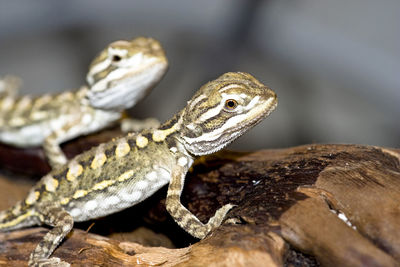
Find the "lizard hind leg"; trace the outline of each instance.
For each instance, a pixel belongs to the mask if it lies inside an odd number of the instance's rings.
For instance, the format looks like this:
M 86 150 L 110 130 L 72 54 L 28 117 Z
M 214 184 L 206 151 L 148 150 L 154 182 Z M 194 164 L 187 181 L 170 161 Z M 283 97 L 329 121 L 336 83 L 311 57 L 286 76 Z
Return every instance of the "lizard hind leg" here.
M 70 266 L 70 264 L 62 261 L 58 258 L 54 257 L 50 258 L 49 257 L 65 237 L 71 230 L 73 226 L 73 219 L 71 215 L 61 207 L 57 205 L 50 203 L 45 203 L 37 207 L 39 214 L 42 223 L 54 227 L 43 238 L 31 254 L 30 256 L 28 266 L 54 266 L 63 267 Z

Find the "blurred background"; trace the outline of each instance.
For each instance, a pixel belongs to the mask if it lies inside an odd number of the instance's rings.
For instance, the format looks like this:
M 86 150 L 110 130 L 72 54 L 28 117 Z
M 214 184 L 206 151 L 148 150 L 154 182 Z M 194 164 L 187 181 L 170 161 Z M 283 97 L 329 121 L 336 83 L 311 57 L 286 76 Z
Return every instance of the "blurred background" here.
M 295 1 L 219 0 L 188 1 L 184 0 L 148 0 L 144 1 L 122 0 L 74 0 L 64 1 L 36 0 L 0 0 L 0 76 L 11 74 L 19 76 L 25 81 L 20 93 L 38 94 L 76 88 L 85 83 L 85 76 L 90 61 L 109 43 L 118 39 L 130 39 L 141 35 L 154 37 L 164 45 L 171 66 L 164 79 L 145 100 L 131 110 L 131 115 L 138 118 L 155 117 L 161 120 L 166 120 L 183 107 L 195 91 L 204 83 L 228 71 L 244 71 L 252 74 L 275 90 L 280 98 L 278 108 L 271 116 L 232 145 L 231 149 L 252 150 L 263 148 L 276 148 L 312 143 L 351 143 L 400 147 L 400 0 L 349 0 L 325 1 L 299 0 Z

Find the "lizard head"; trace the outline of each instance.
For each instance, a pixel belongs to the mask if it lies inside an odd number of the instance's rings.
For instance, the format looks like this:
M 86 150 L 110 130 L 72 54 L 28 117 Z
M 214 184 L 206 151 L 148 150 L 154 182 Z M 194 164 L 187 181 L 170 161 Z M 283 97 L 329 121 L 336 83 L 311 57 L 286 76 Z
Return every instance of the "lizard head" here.
M 239 72 L 230 72 L 222 75 L 215 80 L 209 82 L 200 88 L 182 112 L 181 123 L 181 138 L 187 150 L 194 155 L 203 155 L 212 153 L 221 149 L 233 141 L 245 132 L 257 124 L 271 113 L 277 105 L 277 97 L 274 92 L 251 75 L 247 73 Z
M 129 41 L 117 41 L 112 43 L 99 54 L 93 61 L 90 66 L 87 76 L 87 82 L 89 86 L 87 97 L 92 107 L 103 109 L 114 109 L 119 110 L 131 107 L 148 94 L 151 89 L 159 82 L 167 70 L 168 62 L 163 49 L 160 43 L 152 38 L 139 37 Z

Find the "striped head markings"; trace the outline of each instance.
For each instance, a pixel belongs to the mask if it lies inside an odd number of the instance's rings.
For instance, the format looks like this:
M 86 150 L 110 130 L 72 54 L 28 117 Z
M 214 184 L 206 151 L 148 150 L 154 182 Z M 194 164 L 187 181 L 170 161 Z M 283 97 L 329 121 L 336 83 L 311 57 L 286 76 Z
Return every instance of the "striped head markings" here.
M 167 70 L 168 62 L 163 49 L 160 43 L 152 38 L 139 37 L 129 41 L 117 41 L 112 43 L 97 56 L 91 64 L 87 77 L 87 81 L 90 89 L 87 95 L 90 104 L 94 107 L 102 109 L 125 109 L 131 107 L 144 97 L 155 84 L 159 82 Z
M 274 92 L 251 75 L 246 73 L 238 72 L 234 73 L 232 72 L 223 74 L 215 80 L 209 82 L 200 88 L 193 98 L 189 101 L 187 106 L 183 111 L 181 117 L 182 123 L 181 138 L 186 148 L 195 155 L 202 155 L 212 153 L 221 149 L 241 135 L 246 131 L 257 124 L 274 110 L 277 104 L 277 97 Z

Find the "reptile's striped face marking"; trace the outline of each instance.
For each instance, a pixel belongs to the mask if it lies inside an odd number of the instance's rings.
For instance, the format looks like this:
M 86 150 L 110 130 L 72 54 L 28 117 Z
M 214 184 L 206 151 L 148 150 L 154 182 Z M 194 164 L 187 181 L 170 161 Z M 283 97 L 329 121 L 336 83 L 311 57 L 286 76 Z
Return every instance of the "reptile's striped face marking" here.
M 194 97 L 188 103 L 188 105 L 183 114 L 183 124 L 182 138 L 187 149 L 195 155 L 202 155 L 212 153 L 221 149 L 241 135 L 250 128 L 257 124 L 274 110 L 277 104 L 277 96 L 273 91 L 261 83 L 249 74 L 238 72 L 236 73 L 227 73 L 201 87 Z
M 94 107 L 104 109 L 115 109 L 119 110 L 129 108 L 144 97 L 153 86 L 160 81 L 167 69 L 168 63 L 164 51 L 159 42 L 151 38 L 140 37 L 129 41 L 118 41 L 111 44 L 104 50 L 99 55 L 91 64 L 87 78 L 90 89 L 87 96 L 91 105 Z

